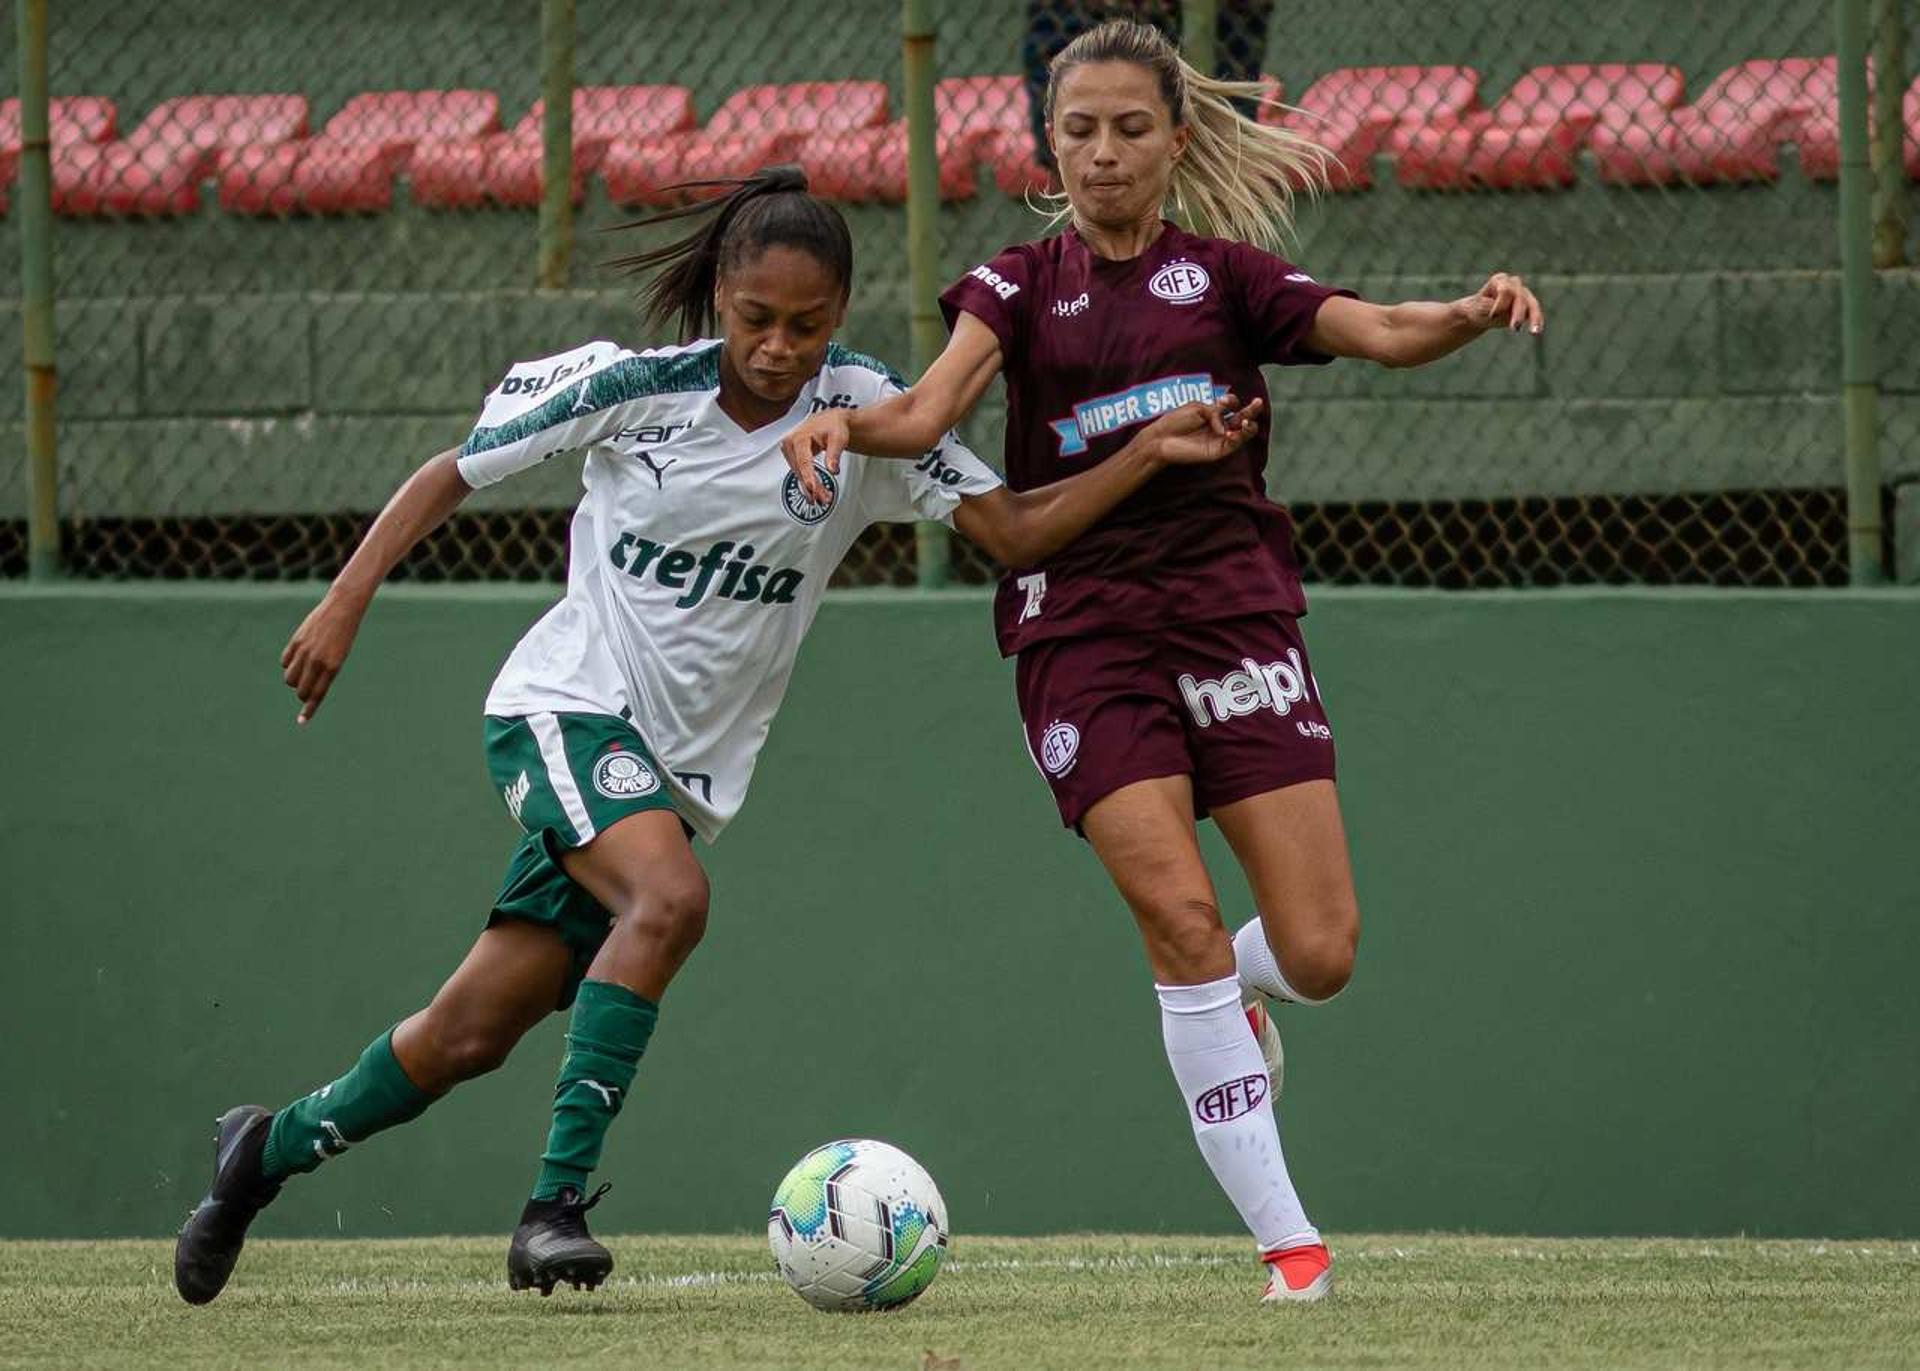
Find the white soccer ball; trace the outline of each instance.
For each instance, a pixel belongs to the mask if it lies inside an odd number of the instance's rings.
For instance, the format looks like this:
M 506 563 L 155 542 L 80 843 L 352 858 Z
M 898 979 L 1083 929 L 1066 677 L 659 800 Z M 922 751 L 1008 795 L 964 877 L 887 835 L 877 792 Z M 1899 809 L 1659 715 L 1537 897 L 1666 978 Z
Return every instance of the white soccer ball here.
M 782 1180 L 773 1199 L 768 1227 L 769 1245 L 781 1274 L 802 1298 L 819 1310 L 866 1311 L 900 1307 L 923 1293 L 935 1278 L 949 1239 L 945 1207 L 932 1178 L 913 1158 L 889 1143 L 857 1139 L 831 1142 L 805 1155 Z

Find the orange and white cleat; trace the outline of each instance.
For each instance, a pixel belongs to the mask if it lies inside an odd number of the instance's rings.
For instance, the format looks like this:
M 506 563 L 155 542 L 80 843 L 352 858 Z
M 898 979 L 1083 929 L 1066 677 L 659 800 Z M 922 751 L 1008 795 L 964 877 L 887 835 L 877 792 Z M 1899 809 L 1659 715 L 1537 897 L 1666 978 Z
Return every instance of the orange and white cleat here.
M 1284 1053 L 1278 1029 L 1271 1017 L 1266 997 L 1258 992 L 1243 989 L 1243 1005 L 1248 1022 L 1259 1045 L 1270 1083 L 1270 1099 L 1276 1100 L 1281 1090 L 1284 1073 Z
M 1262 1260 L 1269 1268 L 1269 1278 L 1262 1302 L 1309 1302 L 1321 1300 L 1329 1294 L 1332 1286 L 1331 1257 L 1326 1245 L 1315 1243 L 1262 1254 Z

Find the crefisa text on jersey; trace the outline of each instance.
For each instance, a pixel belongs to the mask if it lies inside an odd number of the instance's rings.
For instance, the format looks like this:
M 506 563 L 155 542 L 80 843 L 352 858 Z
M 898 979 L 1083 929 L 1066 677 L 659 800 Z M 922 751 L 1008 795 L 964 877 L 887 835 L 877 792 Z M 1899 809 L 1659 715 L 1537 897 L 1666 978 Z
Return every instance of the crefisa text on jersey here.
M 500 386 L 499 394 L 506 396 L 519 394 L 538 395 L 593 367 L 597 360 L 597 354 L 589 353 L 586 357 L 570 363 L 559 364 L 544 376 L 525 376 L 509 375 Z
M 690 609 L 701 602 L 712 588 L 719 599 L 770 604 L 792 604 L 805 575 L 797 569 L 777 569 L 752 562 L 755 550 L 751 544 L 736 545 L 728 540 L 719 540 L 700 554 L 664 545 L 630 531 L 622 533 L 608 553 L 611 564 L 631 576 L 644 579 L 648 574 L 661 586 L 685 591 L 674 603 L 675 608 Z

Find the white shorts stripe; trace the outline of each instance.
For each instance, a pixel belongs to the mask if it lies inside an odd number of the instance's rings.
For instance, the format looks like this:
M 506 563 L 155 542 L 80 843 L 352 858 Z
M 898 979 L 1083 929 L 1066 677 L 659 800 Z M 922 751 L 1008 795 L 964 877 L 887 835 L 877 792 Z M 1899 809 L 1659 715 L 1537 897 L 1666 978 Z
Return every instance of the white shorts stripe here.
M 568 820 L 574 828 L 578 845 L 584 845 L 595 837 L 596 831 L 570 771 L 559 721 L 553 713 L 532 713 L 526 717 L 529 728 L 538 745 L 546 766 L 549 781 Z

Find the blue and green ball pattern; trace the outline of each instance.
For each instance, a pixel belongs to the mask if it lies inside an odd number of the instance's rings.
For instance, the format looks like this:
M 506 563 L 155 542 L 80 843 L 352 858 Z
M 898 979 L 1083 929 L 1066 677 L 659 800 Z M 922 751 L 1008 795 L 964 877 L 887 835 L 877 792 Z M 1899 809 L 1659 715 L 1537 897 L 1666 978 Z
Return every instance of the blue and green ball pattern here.
M 780 1183 L 771 1208 L 770 1231 L 783 1231 L 787 1242 L 810 1245 L 847 1238 L 843 1228 L 859 1219 L 869 1229 L 876 1220 L 885 1225 L 883 1255 L 855 1278 L 860 1286 L 833 1295 L 811 1286 L 795 1286 L 811 1302 L 826 1307 L 880 1309 L 899 1307 L 923 1293 L 935 1279 L 948 1240 L 937 1210 L 899 1191 L 897 1167 L 903 1162 L 924 1181 L 926 1196 L 937 1202 L 937 1190 L 913 1160 L 889 1145 L 842 1140 L 818 1148 L 803 1157 Z M 846 1208 L 856 1194 L 873 1205 L 871 1210 Z M 891 1199 L 872 1188 L 876 1180 L 893 1192 Z M 836 1215 L 831 1197 L 838 1192 L 842 1211 Z M 882 1174 L 861 1175 L 869 1168 Z M 782 1250 L 776 1238 L 776 1256 Z

